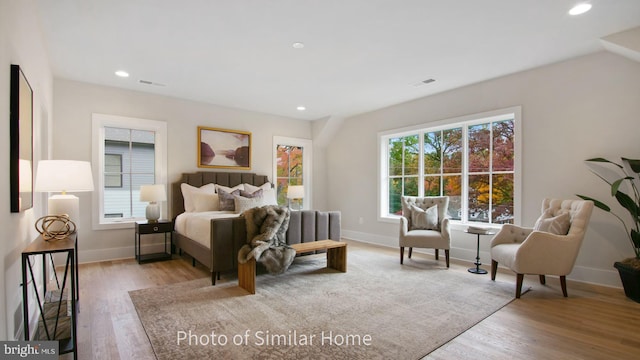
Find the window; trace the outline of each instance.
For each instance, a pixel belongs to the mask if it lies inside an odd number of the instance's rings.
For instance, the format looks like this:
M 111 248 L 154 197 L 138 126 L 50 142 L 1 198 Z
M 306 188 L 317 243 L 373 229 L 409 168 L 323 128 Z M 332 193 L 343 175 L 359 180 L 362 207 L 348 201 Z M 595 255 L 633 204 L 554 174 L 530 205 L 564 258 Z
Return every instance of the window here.
M 139 191 L 141 185 L 159 183 L 166 184 L 166 123 L 158 121 L 130 118 L 98 114 L 93 114 L 93 157 L 94 171 L 98 176 L 98 184 L 97 189 L 94 193 L 95 203 L 99 204 L 99 211 L 94 212 L 94 228 L 99 229 L 126 226 L 136 220 L 144 219 L 146 203 L 139 201 Z M 166 216 L 166 206 L 163 215 Z
M 401 196 L 450 196 L 448 217 L 461 223 L 475 223 L 496 224 L 513 223 L 519 215 L 519 157 L 520 151 L 519 130 L 520 108 L 512 108 L 499 111 L 443 121 L 429 127 L 423 126 L 408 129 L 394 130 L 379 134 L 381 161 L 380 202 L 380 219 L 393 218 L 401 215 Z
M 122 154 L 111 154 L 105 153 L 105 187 L 112 188 L 122 188 Z
M 274 137 L 274 178 L 276 182 L 278 205 L 289 205 L 289 200 L 287 197 L 288 187 L 291 185 L 304 185 L 304 197 L 300 199 L 295 199 L 290 202 L 293 209 L 307 209 L 311 208 L 311 164 L 312 144 L 311 140 L 281 137 Z

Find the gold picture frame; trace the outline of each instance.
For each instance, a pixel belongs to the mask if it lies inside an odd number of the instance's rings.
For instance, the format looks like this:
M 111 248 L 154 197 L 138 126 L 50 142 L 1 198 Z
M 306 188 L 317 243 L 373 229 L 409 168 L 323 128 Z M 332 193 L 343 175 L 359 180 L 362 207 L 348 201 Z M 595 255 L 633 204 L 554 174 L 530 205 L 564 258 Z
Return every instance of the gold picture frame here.
M 251 157 L 252 152 L 251 145 L 251 132 L 198 126 L 197 161 L 198 168 L 219 168 L 245 170 L 251 169 Z

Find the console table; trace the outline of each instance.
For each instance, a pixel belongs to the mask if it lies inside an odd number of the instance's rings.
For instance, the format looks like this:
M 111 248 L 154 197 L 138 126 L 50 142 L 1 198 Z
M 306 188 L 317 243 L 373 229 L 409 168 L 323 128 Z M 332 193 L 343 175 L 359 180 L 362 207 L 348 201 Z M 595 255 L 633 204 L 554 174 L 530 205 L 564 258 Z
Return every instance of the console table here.
M 23 302 L 24 340 L 29 342 L 31 335 L 29 324 L 29 279 L 36 297 L 35 301 L 39 309 L 39 317 L 44 329 L 46 340 L 58 340 L 60 354 L 73 352 L 73 358 L 77 360 L 77 302 L 79 298 L 79 287 L 77 265 L 77 234 L 73 234 L 64 239 L 46 241 L 40 236 L 30 243 L 22 253 L 22 278 Z M 47 296 L 47 255 L 49 255 L 53 268 L 53 272 L 59 293 L 58 295 L 52 295 L 49 300 L 58 300 L 56 306 L 54 303 L 55 318 L 45 318 L 45 304 Z M 56 339 L 60 329 L 60 314 L 67 314 L 67 305 L 63 298 L 68 283 L 70 283 L 70 300 L 71 310 L 69 318 L 70 322 L 70 338 Z M 38 255 L 42 255 L 42 274 L 43 294 L 39 292 L 31 258 Z M 66 253 L 66 261 L 61 285 L 53 261 L 54 253 Z M 65 309 L 61 308 L 64 301 Z

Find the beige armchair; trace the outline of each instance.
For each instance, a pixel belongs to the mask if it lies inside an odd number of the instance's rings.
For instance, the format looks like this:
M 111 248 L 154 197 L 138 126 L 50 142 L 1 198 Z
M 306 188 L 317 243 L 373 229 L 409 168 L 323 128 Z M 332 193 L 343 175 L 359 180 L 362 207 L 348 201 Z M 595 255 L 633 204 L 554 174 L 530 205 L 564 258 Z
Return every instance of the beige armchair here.
M 542 214 L 532 229 L 509 224 L 505 224 L 492 240 L 490 252 L 492 260 L 491 271 L 491 279 L 495 280 L 498 263 L 506 266 L 517 274 L 516 293 L 516 298 L 520 298 L 524 274 L 537 274 L 542 285 L 546 283 L 545 275 L 552 275 L 559 276 L 564 297 L 567 297 L 566 282 L 566 276 L 571 272 L 578 254 L 594 205 L 592 201 L 574 200 L 544 199 L 542 203 Z
M 439 197 L 420 197 L 402 196 L 402 216 L 400 220 L 399 245 L 400 247 L 400 263 L 403 264 L 404 252 L 404 247 L 409 247 L 408 257 L 411 258 L 413 248 L 431 248 L 435 249 L 435 259 L 439 260 L 439 249 L 444 249 L 447 269 L 449 265 L 450 235 L 449 219 L 446 217 L 449 201 L 449 197 L 445 196 Z M 436 204 L 438 208 L 433 208 Z

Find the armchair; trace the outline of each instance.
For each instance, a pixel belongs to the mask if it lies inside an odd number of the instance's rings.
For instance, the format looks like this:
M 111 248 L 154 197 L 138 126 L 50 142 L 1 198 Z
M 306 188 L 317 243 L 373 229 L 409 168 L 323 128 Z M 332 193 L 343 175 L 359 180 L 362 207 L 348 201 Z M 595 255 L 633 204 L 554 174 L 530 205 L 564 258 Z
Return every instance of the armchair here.
M 492 260 L 491 271 L 491 279 L 495 280 L 498 263 L 503 264 L 517 274 L 516 291 L 516 298 L 520 298 L 524 274 L 538 274 L 541 285 L 546 283 L 545 275 L 552 275 L 559 276 L 564 297 L 567 297 L 566 282 L 566 275 L 571 272 L 578 254 L 594 205 L 592 201 L 574 200 L 544 199 L 542 203 L 542 214 L 532 229 L 509 224 L 505 224 L 492 240 L 490 252 Z
M 400 250 L 400 263 L 403 264 L 404 252 L 404 247 L 409 247 L 408 257 L 411 258 L 413 248 L 431 248 L 435 249 L 435 259 L 439 260 L 439 249 L 444 249 L 447 269 L 449 265 L 450 235 L 449 219 L 446 217 L 449 201 L 449 196 L 433 197 L 422 197 L 402 196 L 402 216 L 400 220 L 399 242 Z M 438 208 L 433 208 L 436 204 Z

